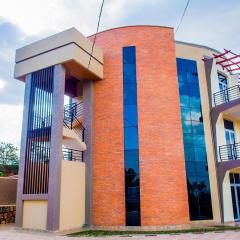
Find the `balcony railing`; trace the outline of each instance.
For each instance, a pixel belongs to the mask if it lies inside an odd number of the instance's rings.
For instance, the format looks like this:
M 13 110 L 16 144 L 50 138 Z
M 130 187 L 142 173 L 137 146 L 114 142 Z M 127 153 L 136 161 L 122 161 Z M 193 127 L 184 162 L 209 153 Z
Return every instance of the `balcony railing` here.
M 221 163 L 223 161 L 240 160 L 240 143 L 234 143 L 236 144 L 231 144 L 220 146 L 219 147 L 219 151 L 220 159 Z
M 83 162 L 83 151 L 76 150 L 68 148 L 62 148 L 63 158 L 63 160 L 74 161 L 78 161 Z
M 217 92 L 213 94 L 214 101 L 214 105 L 217 106 L 234 100 L 240 98 L 240 86 L 237 85 L 226 89 L 222 91 Z
M 64 126 L 71 130 L 73 130 L 84 143 L 84 135 L 85 129 L 81 122 L 79 121 L 79 117 L 81 117 L 83 112 L 82 109 L 82 102 L 81 104 L 79 103 L 80 104 L 66 105 L 64 108 L 64 120 L 63 122 Z

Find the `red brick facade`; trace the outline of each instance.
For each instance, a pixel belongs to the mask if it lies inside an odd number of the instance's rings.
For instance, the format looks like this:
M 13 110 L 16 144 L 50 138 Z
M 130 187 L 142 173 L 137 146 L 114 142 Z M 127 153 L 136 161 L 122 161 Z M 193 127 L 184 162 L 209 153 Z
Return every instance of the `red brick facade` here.
M 93 175 L 93 224 L 109 226 L 125 225 L 125 197 L 124 164 L 123 119 L 123 87 L 122 64 L 122 47 L 129 46 L 136 46 L 137 62 L 138 117 L 139 139 L 140 188 L 141 198 L 141 224 L 144 226 L 184 224 L 189 223 L 189 217 L 186 180 L 179 100 L 174 39 L 172 28 L 144 26 L 135 27 L 126 27 L 109 30 L 98 34 L 96 44 L 104 51 L 104 80 L 94 83 L 94 130 Z

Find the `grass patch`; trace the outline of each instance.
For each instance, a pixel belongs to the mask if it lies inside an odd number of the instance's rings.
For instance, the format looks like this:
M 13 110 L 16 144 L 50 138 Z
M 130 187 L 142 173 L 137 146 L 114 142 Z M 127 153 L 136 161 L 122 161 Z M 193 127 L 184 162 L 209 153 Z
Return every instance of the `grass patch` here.
M 118 231 L 98 230 L 88 230 L 69 234 L 66 236 L 75 237 L 102 237 L 113 236 L 132 235 L 150 235 L 169 234 L 175 234 L 192 233 L 199 234 L 201 233 L 225 231 L 240 231 L 240 227 L 226 226 L 212 226 L 214 227 L 200 228 L 189 229 L 179 230 L 173 230 L 153 231 L 136 231 L 132 230 L 124 231 Z

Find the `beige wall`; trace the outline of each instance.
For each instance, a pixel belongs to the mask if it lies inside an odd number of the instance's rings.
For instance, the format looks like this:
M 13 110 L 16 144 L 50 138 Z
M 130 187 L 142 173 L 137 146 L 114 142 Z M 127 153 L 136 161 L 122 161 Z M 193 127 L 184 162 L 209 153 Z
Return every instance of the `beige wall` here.
M 62 165 L 61 185 L 60 202 L 60 231 L 73 229 L 80 228 L 85 222 L 85 163 L 81 162 L 75 162 L 62 160 Z
M 46 201 L 31 200 L 27 201 L 23 201 L 23 228 L 29 229 L 40 230 L 46 230 L 47 214 L 47 206 L 48 202 Z
M 214 152 L 214 147 L 213 143 L 211 126 L 210 115 L 210 110 L 208 90 L 204 63 L 202 59 L 206 56 L 212 57 L 213 52 L 205 48 L 188 45 L 186 44 L 176 43 L 176 57 L 188 59 L 197 61 L 197 65 L 198 71 L 199 81 L 201 97 L 202 108 L 204 124 L 205 139 L 208 163 L 209 174 L 211 193 L 212 201 L 213 217 L 215 222 L 220 222 L 220 210 L 219 199 L 217 177 L 216 170 L 216 166 Z
M 223 184 L 223 197 L 224 215 L 224 222 L 230 222 L 234 221 L 233 210 L 232 200 L 230 184 L 229 172 L 227 172 L 224 179 Z

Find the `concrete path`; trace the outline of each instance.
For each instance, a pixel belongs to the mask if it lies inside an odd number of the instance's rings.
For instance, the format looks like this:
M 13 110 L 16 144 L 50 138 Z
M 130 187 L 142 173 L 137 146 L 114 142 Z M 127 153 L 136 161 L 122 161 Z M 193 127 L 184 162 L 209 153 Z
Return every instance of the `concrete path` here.
M 240 240 L 240 232 L 232 231 L 220 232 L 216 232 L 200 234 L 190 234 L 168 235 L 142 235 L 124 236 L 102 237 L 72 237 L 60 236 L 56 234 L 47 233 L 41 232 L 35 232 L 19 230 L 14 229 L 10 228 L 0 228 L 0 240 L 80 240 L 101 240 L 106 239 L 106 240 L 110 239 L 117 240 L 140 240 L 144 239 L 149 240 Z

